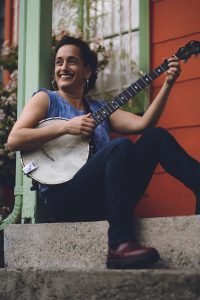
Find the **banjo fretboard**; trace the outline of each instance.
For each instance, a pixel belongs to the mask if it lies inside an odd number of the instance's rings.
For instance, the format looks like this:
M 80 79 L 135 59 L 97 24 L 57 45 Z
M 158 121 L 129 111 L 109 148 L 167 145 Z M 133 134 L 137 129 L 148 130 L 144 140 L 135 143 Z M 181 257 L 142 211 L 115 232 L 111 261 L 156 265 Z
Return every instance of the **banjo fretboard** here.
M 160 66 L 156 68 L 151 72 L 149 74 L 145 73 L 142 77 L 132 84 L 117 96 L 110 100 L 109 99 L 105 105 L 104 105 L 99 109 L 93 113 L 92 112 L 92 117 L 94 120 L 97 126 L 107 118 L 114 112 L 119 108 L 125 104 L 125 103 L 142 90 L 154 80 L 158 77 L 164 72 L 168 70 L 169 68 L 167 60 L 165 60 Z

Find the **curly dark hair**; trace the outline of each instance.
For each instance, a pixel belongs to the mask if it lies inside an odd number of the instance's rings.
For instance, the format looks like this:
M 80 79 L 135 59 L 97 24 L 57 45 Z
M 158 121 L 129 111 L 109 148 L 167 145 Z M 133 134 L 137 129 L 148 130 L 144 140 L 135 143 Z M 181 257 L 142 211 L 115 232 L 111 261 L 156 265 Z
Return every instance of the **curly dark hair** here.
M 54 52 L 54 58 L 53 60 L 55 64 L 55 61 L 56 55 L 60 47 L 64 46 L 65 45 L 73 45 L 77 46 L 80 50 L 81 56 L 83 60 L 85 66 L 90 66 L 92 73 L 89 79 L 87 86 L 85 86 L 84 93 L 88 93 L 87 92 L 95 87 L 95 84 L 97 79 L 97 75 L 98 61 L 97 54 L 92 50 L 90 48 L 87 42 L 84 41 L 78 38 L 73 37 L 69 36 L 63 36 L 61 40 L 58 41 L 55 47 Z

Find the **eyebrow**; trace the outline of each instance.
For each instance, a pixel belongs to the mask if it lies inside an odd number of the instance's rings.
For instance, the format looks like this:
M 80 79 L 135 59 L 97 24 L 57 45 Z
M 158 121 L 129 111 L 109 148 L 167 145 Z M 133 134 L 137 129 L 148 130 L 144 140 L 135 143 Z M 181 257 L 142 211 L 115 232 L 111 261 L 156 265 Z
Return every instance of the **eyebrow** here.
M 76 57 L 74 56 L 68 56 L 67 59 L 74 59 L 78 61 L 80 60 Z M 60 60 L 64 59 L 62 58 L 64 57 L 60 56 L 58 57 L 57 57 L 55 61 Z

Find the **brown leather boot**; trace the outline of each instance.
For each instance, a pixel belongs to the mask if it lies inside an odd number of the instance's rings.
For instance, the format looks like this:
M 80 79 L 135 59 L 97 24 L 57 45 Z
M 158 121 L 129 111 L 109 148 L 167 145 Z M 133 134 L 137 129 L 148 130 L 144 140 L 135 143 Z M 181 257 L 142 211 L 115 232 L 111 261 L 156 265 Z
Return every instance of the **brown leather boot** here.
M 135 245 L 132 241 L 128 241 L 119 245 L 115 248 L 113 249 L 109 248 L 107 258 L 107 268 L 112 269 L 126 269 L 145 268 L 158 261 L 160 257 L 158 252 L 155 248 L 151 247 L 146 247 L 139 245 Z

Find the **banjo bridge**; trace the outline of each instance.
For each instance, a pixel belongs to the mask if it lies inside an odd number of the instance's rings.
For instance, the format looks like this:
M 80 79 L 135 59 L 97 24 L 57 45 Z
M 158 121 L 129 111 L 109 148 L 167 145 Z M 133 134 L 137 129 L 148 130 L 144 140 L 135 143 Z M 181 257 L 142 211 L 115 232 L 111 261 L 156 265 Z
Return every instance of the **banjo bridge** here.
M 50 159 L 55 162 L 55 160 L 43 149 L 42 148 L 42 152 Z

